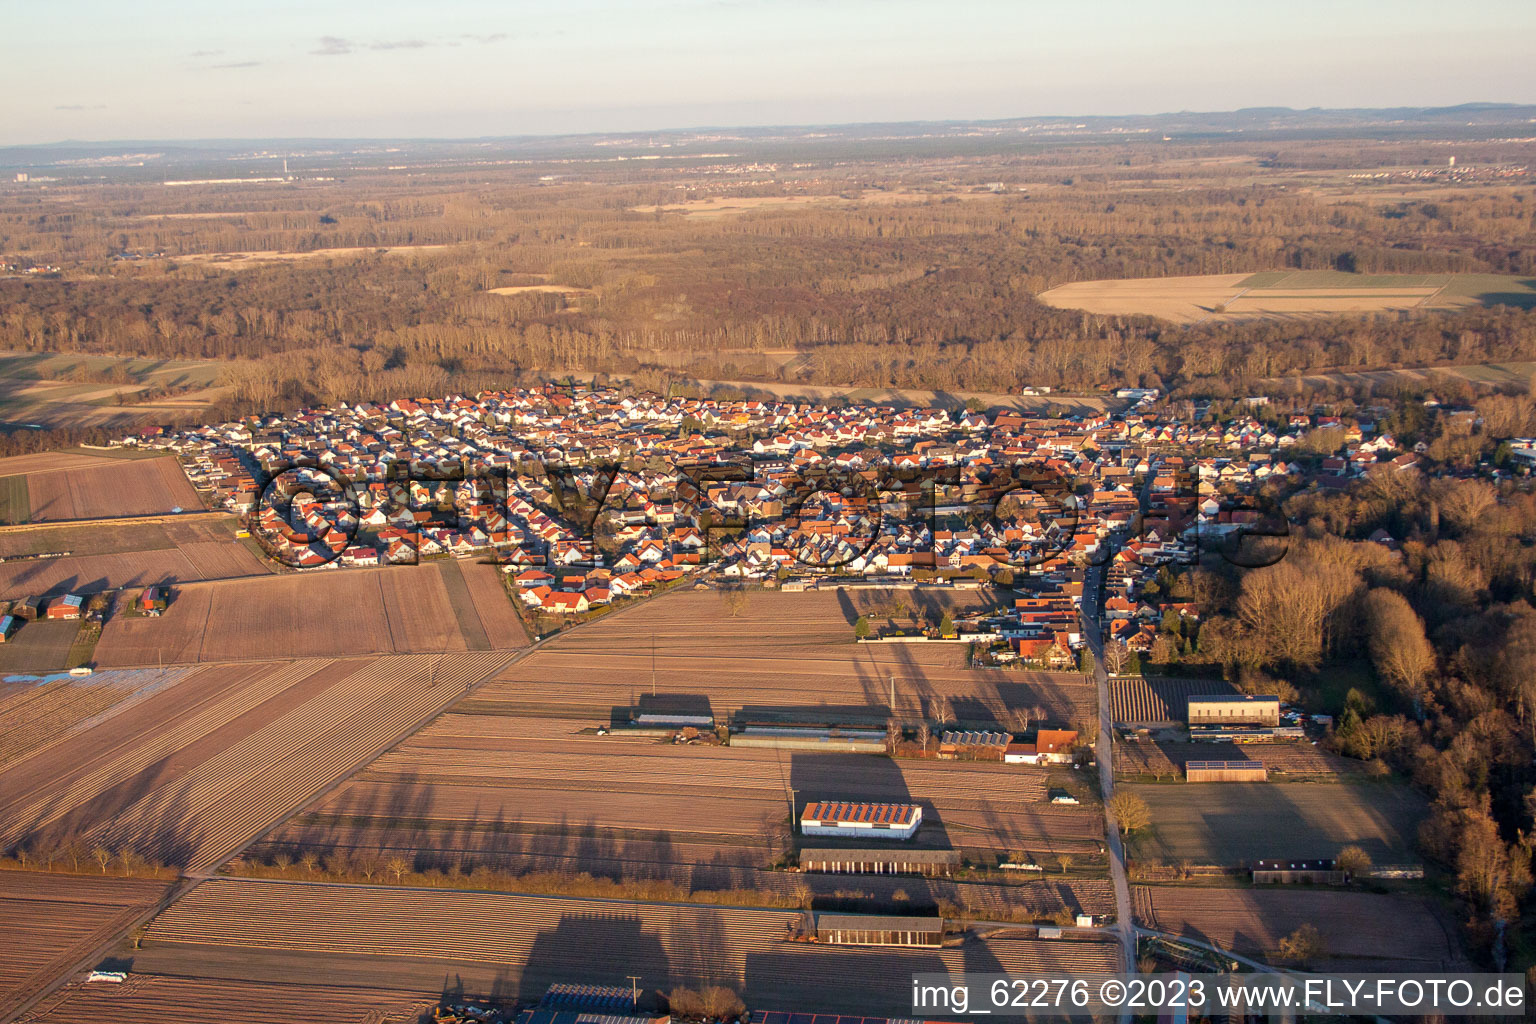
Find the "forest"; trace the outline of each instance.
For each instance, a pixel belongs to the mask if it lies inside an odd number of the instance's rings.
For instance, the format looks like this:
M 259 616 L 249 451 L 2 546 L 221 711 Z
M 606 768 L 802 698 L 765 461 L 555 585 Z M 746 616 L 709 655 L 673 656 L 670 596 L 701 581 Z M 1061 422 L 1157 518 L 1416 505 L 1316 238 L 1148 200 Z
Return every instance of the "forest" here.
M 0 262 L 58 271 L 0 276 L 0 349 L 223 359 L 233 400 L 223 412 L 461 390 L 563 373 L 623 375 L 649 388 L 688 378 L 1006 392 L 1035 384 L 1082 393 L 1113 386 L 1160 386 L 1186 394 L 1237 394 L 1255 380 L 1315 371 L 1536 359 L 1536 311 L 1504 306 L 1177 327 L 1145 316 L 1101 316 L 1044 306 L 1035 294 L 1078 280 L 1334 268 L 1393 273 L 1473 272 L 1536 276 L 1536 184 L 1528 173 L 1413 191 L 1358 186 L 1346 172 L 1357 160 L 1418 166 L 1441 160 L 1441 144 L 1321 142 L 1307 158 L 1252 144 L 1049 147 L 1036 152 L 663 170 L 536 175 L 537 165 L 465 182 L 462 170 L 408 178 L 379 171 L 332 182 L 177 190 L 139 183 L 0 192 Z M 1496 157 L 1523 168 L 1536 145 L 1511 142 Z M 740 203 L 726 210 L 688 205 L 712 200 Z

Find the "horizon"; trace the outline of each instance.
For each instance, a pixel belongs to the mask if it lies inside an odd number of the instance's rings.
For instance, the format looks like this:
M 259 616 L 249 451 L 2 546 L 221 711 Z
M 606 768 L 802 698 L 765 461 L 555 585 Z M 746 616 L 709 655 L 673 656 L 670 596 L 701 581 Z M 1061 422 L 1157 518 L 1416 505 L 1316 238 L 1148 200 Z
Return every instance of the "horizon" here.
M 642 7 L 590 0 L 555 11 L 476 2 L 445 11 L 398 3 L 275 4 L 247 15 L 173 0 L 127 10 L 95 0 L 14 10 L 7 63 L 21 87 L 0 119 L 0 146 L 38 146 L 70 141 L 261 139 L 471 139 L 700 130 L 674 126 L 758 127 L 998 120 L 1019 117 L 1155 116 L 1159 113 L 1283 107 L 1298 110 L 1460 106 L 1477 96 L 1506 96 L 1512 104 L 1536 102 L 1536 82 L 1523 41 L 1536 26 L 1536 10 L 1505 0 L 1460 12 L 1458 25 L 1447 30 L 1438 6 L 1420 2 L 1343 12 L 1312 4 L 1332 29 L 1324 38 L 1305 31 L 1308 9 L 1282 22 L 1198 0 L 1183 0 L 1152 13 L 1120 0 L 1067 11 L 1033 10 L 993 0 L 971 0 L 936 13 L 920 2 L 671 0 Z M 1053 109 L 1070 114 L 1020 115 L 1012 111 Z
M 1186 117 L 1216 117 L 1263 112 L 1298 114 L 1351 112 L 1376 113 L 1407 111 L 1438 113 L 1467 109 L 1536 108 L 1536 101 L 1465 100 L 1453 103 L 1420 105 L 1398 104 L 1371 107 L 1258 105 L 1226 109 L 1191 109 L 1119 113 L 1043 112 L 1021 113 L 983 118 L 957 116 L 890 120 L 779 122 L 767 123 L 656 125 L 641 128 L 581 131 L 554 130 L 495 135 L 466 135 L 252 136 L 61 138 L 29 143 L 0 143 L 0 149 L 43 149 L 73 146 L 108 146 L 142 144 L 208 145 L 282 142 L 291 143 L 478 143 L 645 134 L 666 135 L 744 130 L 751 131 L 872 128 L 909 125 L 982 125 L 1031 120 L 1077 120 L 1158 119 Z

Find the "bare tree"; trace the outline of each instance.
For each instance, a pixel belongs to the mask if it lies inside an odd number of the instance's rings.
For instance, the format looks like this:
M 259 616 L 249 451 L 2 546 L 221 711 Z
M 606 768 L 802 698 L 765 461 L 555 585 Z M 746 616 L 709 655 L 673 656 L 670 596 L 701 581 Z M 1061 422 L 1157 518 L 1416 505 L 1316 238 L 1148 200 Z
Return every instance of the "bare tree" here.
M 101 873 L 106 874 L 107 866 L 112 862 L 113 856 L 113 852 L 106 847 L 101 845 L 97 845 L 92 848 L 90 852 L 91 857 L 100 867 Z
M 1110 798 L 1108 805 L 1123 833 L 1127 835 L 1149 825 L 1151 820 L 1150 808 L 1141 796 L 1129 790 L 1120 789 Z
M 1103 660 L 1107 671 L 1112 675 L 1120 675 L 1129 659 L 1129 649 L 1123 640 L 1114 639 L 1103 643 Z
M 408 859 L 399 855 L 389 857 L 385 863 L 385 868 L 394 879 L 398 885 L 404 874 L 410 870 L 412 865 Z
M 721 599 L 723 608 L 728 616 L 734 618 L 740 618 L 747 610 L 750 602 L 746 591 L 736 588 L 729 588 L 721 591 Z
M 1425 634 L 1424 624 L 1401 594 L 1384 588 L 1376 588 L 1368 593 L 1364 602 L 1364 612 L 1367 624 L 1367 647 L 1376 669 L 1387 682 L 1411 700 L 1418 709 L 1427 691 L 1429 678 L 1435 667 L 1435 654 Z
M 1065 876 L 1074 862 L 1074 857 L 1068 853 L 1061 853 L 1056 856 L 1056 860 L 1062 870 L 1062 874 Z

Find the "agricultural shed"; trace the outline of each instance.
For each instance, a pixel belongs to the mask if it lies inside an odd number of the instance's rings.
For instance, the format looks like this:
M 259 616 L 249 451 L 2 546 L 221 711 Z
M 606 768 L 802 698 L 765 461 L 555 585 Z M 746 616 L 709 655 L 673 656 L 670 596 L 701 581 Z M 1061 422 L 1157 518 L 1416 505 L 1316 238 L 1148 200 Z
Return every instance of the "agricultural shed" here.
M 1262 860 L 1254 862 L 1251 868 L 1252 881 L 1256 884 L 1343 884 L 1347 877 L 1345 872 L 1337 868 L 1336 862 L 1331 859 L 1311 860 Z
M 46 618 L 67 620 L 80 618 L 83 598 L 78 595 L 67 594 L 48 601 L 46 608 Z
M 799 864 L 805 872 L 849 874 L 914 874 L 928 876 L 949 876 L 960 863 L 960 853 L 953 850 L 871 849 L 861 848 L 840 849 L 824 848 L 805 848 L 799 852 Z
M 1267 782 L 1267 769 L 1262 761 L 1245 761 L 1191 760 L 1185 764 L 1187 782 Z
M 943 938 L 943 921 L 941 917 L 868 915 L 819 913 L 815 915 L 816 937 L 818 942 L 845 945 L 913 946 L 940 946 Z

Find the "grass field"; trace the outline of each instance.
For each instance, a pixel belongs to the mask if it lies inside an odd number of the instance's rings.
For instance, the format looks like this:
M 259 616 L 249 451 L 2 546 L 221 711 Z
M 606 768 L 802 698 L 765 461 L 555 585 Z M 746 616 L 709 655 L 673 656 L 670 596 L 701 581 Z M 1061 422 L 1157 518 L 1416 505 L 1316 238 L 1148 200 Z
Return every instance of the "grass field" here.
M 1341 781 L 1329 786 L 1298 783 L 1129 784 L 1122 787 L 1143 796 L 1151 811 L 1152 826 L 1132 836 L 1130 858 L 1157 862 L 1235 865 L 1263 858 L 1304 859 L 1334 857 L 1343 845 L 1359 845 L 1378 863 L 1416 861 L 1413 846 L 1418 826 L 1426 811 L 1425 800 L 1405 785 L 1390 781 Z
M 30 522 L 30 501 L 26 475 L 13 475 L 0 478 L 0 524 L 18 524 Z
M 0 674 L 19 673 L 46 673 L 67 669 L 71 649 L 80 631 L 80 623 L 76 621 L 39 621 L 24 623 L 0 649 Z
M 1525 308 L 1536 308 L 1536 280 L 1521 277 L 1481 274 L 1372 275 L 1324 271 L 1272 271 L 1259 273 L 1140 279 L 1120 279 L 1070 283 L 1046 291 L 1038 297 L 1048 305 L 1108 315 L 1150 315 L 1180 323 L 1266 319 L 1307 319 L 1323 316 L 1417 309 L 1449 310 L 1478 305 L 1510 305 Z

